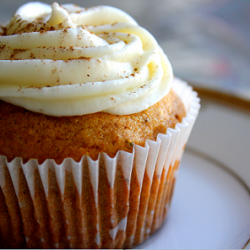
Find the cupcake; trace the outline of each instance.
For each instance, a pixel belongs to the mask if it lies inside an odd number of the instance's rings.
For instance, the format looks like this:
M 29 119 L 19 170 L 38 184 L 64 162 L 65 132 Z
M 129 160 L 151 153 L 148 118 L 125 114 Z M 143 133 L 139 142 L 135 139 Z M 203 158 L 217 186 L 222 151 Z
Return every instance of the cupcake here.
M 170 63 L 152 35 L 137 24 L 135 20 L 121 10 L 107 6 L 98 6 L 87 9 L 71 4 L 59 5 L 55 2 L 51 6 L 37 2 L 25 4 L 18 9 L 9 22 L 1 27 L 0 44 L 0 205 L 0 247 L 5 248 L 131 248 L 143 242 L 153 233 L 161 227 L 169 209 L 179 164 L 189 135 L 199 110 L 199 100 L 196 93 L 184 82 L 174 77 Z

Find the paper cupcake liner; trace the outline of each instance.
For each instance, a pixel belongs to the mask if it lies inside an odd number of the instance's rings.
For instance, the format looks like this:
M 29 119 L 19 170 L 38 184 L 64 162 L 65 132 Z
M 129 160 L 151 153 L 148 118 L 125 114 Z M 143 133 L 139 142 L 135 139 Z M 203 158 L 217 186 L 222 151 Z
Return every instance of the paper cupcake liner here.
M 93 161 L 90 157 L 84 155 L 79 163 L 68 157 L 59 165 L 49 159 L 42 164 L 38 164 L 37 160 L 31 160 L 24 164 L 21 158 L 16 158 L 9 163 L 4 155 L 0 157 L 0 247 L 8 248 L 130 248 L 143 242 L 156 230 L 161 226 L 167 214 L 171 200 L 177 171 L 184 148 L 200 107 L 196 93 L 185 83 L 175 79 L 174 90 L 181 98 L 187 110 L 187 114 L 181 123 L 176 124 L 175 129 L 168 129 L 166 134 L 159 134 L 156 141 L 147 140 L 144 147 L 135 145 L 132 153 L 119 151 L 114 159 L 101 152 L 97 161 Z

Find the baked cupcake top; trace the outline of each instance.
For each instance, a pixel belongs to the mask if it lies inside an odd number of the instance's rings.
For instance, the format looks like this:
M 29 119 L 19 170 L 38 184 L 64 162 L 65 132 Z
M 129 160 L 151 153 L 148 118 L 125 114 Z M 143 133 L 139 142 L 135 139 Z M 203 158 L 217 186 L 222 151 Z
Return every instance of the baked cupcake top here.
M 88 114 L 102 111 L 112 114 L 122 115 L 133 114 L 145 110 L 159 101 L 168 94 L 172 83 L 173 75 L 171 66 L 166 56 L 152 35 L 143 28 L 138 25 L 134 19 L 124 12 L 116 8 L 107 6 L 100 6 L 87 9 L 71 4 L 59 5 L 55 2 L 51 6 L 37 2 L 25 4 L 18 9 L 9 22 L 0 29 L 0 99 L 7 102 L 20 106 L 32 111 L 54 116 L 71 116 Z

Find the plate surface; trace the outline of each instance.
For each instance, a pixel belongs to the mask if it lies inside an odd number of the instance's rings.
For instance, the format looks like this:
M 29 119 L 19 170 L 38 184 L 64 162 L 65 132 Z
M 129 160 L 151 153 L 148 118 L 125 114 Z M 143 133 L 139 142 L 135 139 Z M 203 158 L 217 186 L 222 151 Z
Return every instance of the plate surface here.
M 250 249 L 249 241 L 250 237 L 250 159 L 249 151 L 250 147 L 250 103 L 248 110 L 247 106 L 235 105 L 227 101 L 216 100 L 205 95 L 201 95 L 202 107 L 196 123 L 193 130 L 181 163 L 179 174 L 172 204 L 170 212 L 166 222 L 161 229 L 157 232 L 147 241 L 137 248 L 152 249 L 234 249 L 245 248 Z

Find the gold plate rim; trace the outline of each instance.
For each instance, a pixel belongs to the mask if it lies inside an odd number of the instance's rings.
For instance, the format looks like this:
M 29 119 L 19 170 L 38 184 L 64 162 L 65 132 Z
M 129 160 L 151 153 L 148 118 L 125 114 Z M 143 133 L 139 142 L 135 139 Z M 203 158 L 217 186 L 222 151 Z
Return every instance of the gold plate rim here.
M 202 87 L 198 87 L 194 84 L 190 83 L 190 84 L 193 88 L 198 94 L 202 101 L 202 98 L 207 98 L 211 100 L 213 102 L 226 105 L 231 108 L 237 109 L 241 109 L 241 111 L 246 112 L 249 116 L 250 114 L 250 100 L 245 99 L 240 97 L 240 96 L 229 93 L 224 92 L 212 89 L 210 89 Z
M 241 111 L 250 116 L 250 100 L 245 99 L 240 97 L 240 96 L 227 92 L 225 92 L 213 89 L 209 89 L 204 87 L 199 87 L 195 84 L 191 83 L 188 83 L 194 88 L 192 89 L 198 93 L 198 97 L 202 99 L 203 98 L 209 99 L 210 101 L 214 103 L 214 102 L 225 106 L 225 105 L 229 108 L 236 109 Z M 241 248 L 244 249 L 250 244 L 250 237 L 246 244 Z M 246 189 L 246 185 L 244 185 L 245 187 Z

